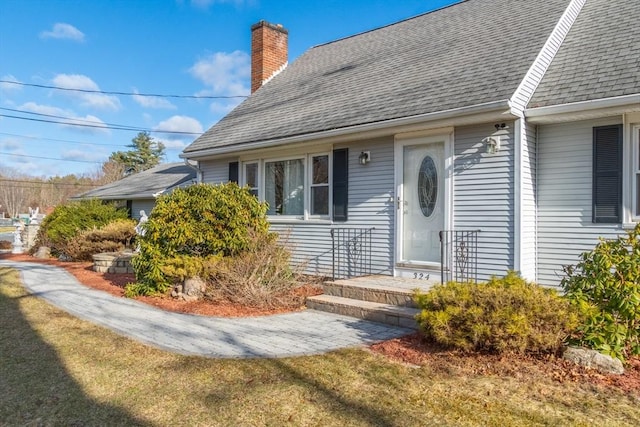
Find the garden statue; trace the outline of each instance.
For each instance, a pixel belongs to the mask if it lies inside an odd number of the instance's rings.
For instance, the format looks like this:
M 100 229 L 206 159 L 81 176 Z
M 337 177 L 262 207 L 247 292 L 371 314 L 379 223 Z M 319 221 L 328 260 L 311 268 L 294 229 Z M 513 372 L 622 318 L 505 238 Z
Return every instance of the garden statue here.
M 148 220 L 148 218 L 144 210 L 140 210 L 140 218 L 135 230 L 138 235 L 144 236 L 145 232 L 144 225 Z

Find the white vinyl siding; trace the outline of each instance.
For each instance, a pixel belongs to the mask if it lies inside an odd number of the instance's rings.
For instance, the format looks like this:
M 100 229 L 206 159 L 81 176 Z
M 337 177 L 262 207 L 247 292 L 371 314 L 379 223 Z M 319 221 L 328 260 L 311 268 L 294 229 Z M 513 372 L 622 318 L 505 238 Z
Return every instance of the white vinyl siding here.
M 454 156 L 454 230 L 481 230 L 478 236 L 478 280 L 486 280 L 492 275 L 504 275 L 508 270 L 513 268 L 514 240 L 514 172 L 513 123 L 508 122 L 507 127 L 501 133 L 501 148 L 497 153 L 490 155 L 485 153 L 485 145 L 482 140 L 496 132 L 493 124 L 459 127 L 455 128 Z
M 590 250 L 598 243 L 598 237 L 614 238 L 621 233 L 620 224 L 593 224 L 592 219 L 592 199 L 593 127 L 618 124 L 622 122 L 622 117 L 544 125 L 538 127 L 538 156 L 537 167 L 538 213 L 538 283 L 550 286 L 558 286 L 562 276 L 562 266 L 577 263 L 582 252 Z
M 330 276 L 332 271 L 332 246 L 330 228 L 356 228 L 367 229 L 375 226 L 372 236 L 372 273 L 392 275 L 394 239 L 393 235 L 394 207 L 394 154 L 393 137 L 371 140 L 335 147 L 335 149 L 349 147 L 348 221 L 339 223 L 303 221 L 285 223 L 273 222 L 271 228 L 286 239 L 293 249 L 294 261 L 306 265 L 306 273 Z M 359 165 L 358 157 L 361 151 L 370 151 L 372 160 L 368 165 Z

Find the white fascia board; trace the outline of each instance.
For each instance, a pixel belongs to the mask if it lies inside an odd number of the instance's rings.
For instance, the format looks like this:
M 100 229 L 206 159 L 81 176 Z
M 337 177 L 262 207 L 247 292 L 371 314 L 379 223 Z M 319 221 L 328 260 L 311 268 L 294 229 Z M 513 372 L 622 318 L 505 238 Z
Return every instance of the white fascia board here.
M 571 103 L 526 109 L 524 112 L 526 118 L 532 123 L 539 124 L 578 120 L 619 115 L 626 113 L 640 111 L 640 94 L 632 94 L 623 96 Z
M 369 138 L 377 136 L 392 135 L 396 133 L 416 131 L 425 128 L 425 125 L 435 122 L 440 122 L 437 126 L 441 127 L 475 123 L 492 120 L 507 120 L 516 118 L 511 115 L 509 100 L 500 100 L 471 106 L 382 121 L 289 137 L 230 145 L 187 153 L 181 153 L 179 157 L 185 159 L 208 159 L 235 153 L 284 145 L 305 143 L 310 141 L 338 143 L 361 138 Z
M 512 107 L 512 113 L 519 117 L 523 117 L 523 112 L 543 78 L 547 70 L 561 46 L 566 36 L 572 27 L 585 4 L 586 0 L 572 0 L 565 10 L 529 69 L 511 98 L 509 103 Z

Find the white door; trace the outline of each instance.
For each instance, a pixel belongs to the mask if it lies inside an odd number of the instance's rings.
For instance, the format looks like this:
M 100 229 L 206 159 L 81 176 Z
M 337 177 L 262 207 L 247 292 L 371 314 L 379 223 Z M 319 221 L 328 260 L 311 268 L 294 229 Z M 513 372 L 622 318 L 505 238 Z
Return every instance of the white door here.
M 420 264 L 424 265 L 439 264 L 440 260 L 440 251 L 439 232 L 445 228 L 445 157 L 444 140 L 430 139 L 432 142 L 413 145 L 408 144 L 402 146 L 402 173 L 398 204 L 400 249 L 399 262 L 407 264 Z

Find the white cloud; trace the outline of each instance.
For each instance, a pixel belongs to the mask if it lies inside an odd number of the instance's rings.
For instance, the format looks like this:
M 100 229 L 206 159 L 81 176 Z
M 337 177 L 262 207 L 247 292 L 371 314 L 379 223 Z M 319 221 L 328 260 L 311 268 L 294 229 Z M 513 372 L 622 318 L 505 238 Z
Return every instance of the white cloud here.
M 4 83 L 0 83 L 0 91 L 8 92 L 11 91 L 18 91 L 22 89 L 22 86 L 18 84 L 6 83 L 2 82 Z M 6 81 L 9 82 L 21 83 L 15 76 L 8 74 L 10 75 L 5 75 L 0 78 L 0 80 Z
M 169 131 L 170 132 L 178 132 L 203 133 L 203 128 L 199 121 L 191 117 L 186 116 L 174 115 L 168 119 L 159 123 L 158 125 L 154 127 L 154 131 L 161 133 Z M 187 138 L 194 138 L 190 134 Z
M 210 111 L 216 115 L 224 116 L 225 115 L 235 108 L 238 104 L 242 102 L 242 98 L 237 98 L 235 99 L 226 100 L 222 101 L 214 102 L 210 105 Z
M 120 109 L 121 105 L 119 100 L 116 96 L 97 93 L 74 91 L 57 91 L 71 98 L 79 100 L 81 106 L 105 110 L 116 111 Z M 100 91 L 99 86 L 90 78 L 84 75 L 74 74 L 59 74 L 53 78 L 52 82 L 56 86 L 66 88 L 93 91 Z
M 55 39 L 63 39 L 76 41 L 83 42 L 85 34 L 72 25 L 64 23 L 55 23 L 51 31 L 44 31 L 40 33 L 40 37 L 44 39 L 52 38 Z
M 156 138 L 156 140 L 160 142 L 164 145 L 167 150 L 177 150 L 181 151 L 189 144 L 183 140 L 171 138 Z
M 95 161 L 96 162 L 104 161 L 106 156 L 105 154 L 88 149 L 86 150 L 71 149 L 61 153 L 61 158 L 65 160 Z
M 31 112 L 56 117 L 52 117 L 49 119 L 56 121 L 63 121 L 68 124 L 60 124 L 61 127 L 72 129 L 72 130 L 85 133 L 110 133 L 110 132 L 106 124 L 102 120 L 95 116 L 91 115 L 79 116 L 71 111 L 52 106 L 38 104 L 33 102 L 27 102 L 19 107 L 18 109 Z M 82 126 L 74 126 L 74 124 L 79 124 Z
M 219 52 L 211 54 L 195 63 L 189 70 L 192 76 L 198 79 L 210 88 L 207 93 L 213 95 L 236 96 L 244 96 L 249 94 L 250 66 L 250 57 L 246 52 L 240 51 L 235 51 L 231 53 Z
M 134 89 L 134 93 L 133 97 L 134 101 L 143 107 L 147 108 L 162 109 L 176 109 L 177 107 L 173 104 L 167 100 L 160 97 L 154 97 L 139 95 L 137 89 Z

